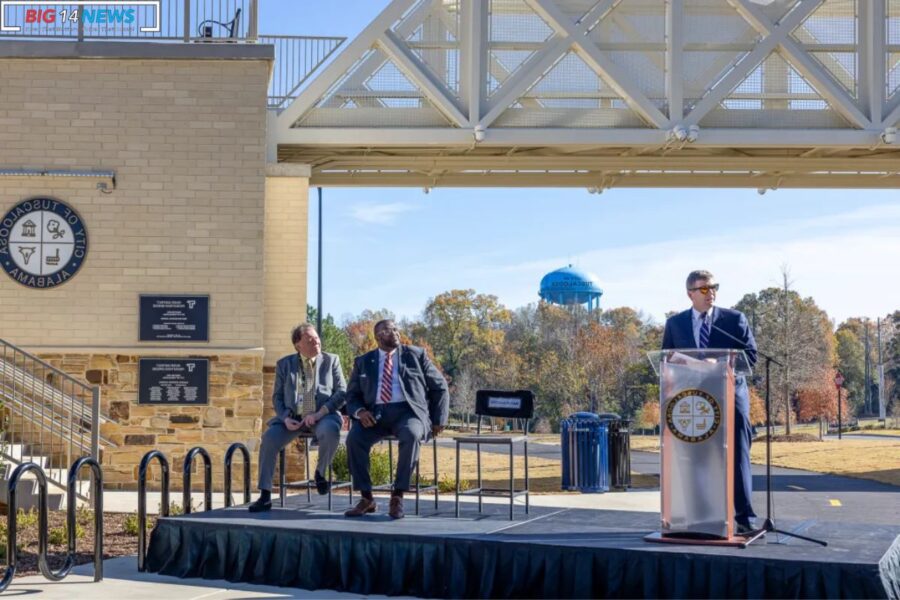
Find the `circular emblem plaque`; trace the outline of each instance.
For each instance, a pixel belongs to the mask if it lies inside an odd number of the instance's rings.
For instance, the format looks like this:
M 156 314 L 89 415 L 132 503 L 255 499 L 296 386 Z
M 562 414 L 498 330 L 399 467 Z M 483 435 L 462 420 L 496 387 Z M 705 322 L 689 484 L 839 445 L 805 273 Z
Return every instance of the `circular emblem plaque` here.
M 689 443 L 695 443 L 704 441 L 713 435 L 719 427 L 721 420 L 721 411 L 718 403 L 714 397 L 703 390 L 695 389 L 681 391 L 668 402 L 665 416 L 667 426 L 676 438 Z
M 46 198 L 33 198 L 17 204 L 5 214 L 0 222 L 0 264 L 8 275 L 17 282 L 28 287 L 42 289 L 55 287 L 71 279 L 83 264 L 87 253 L 87 233 L 82 219 L 70 206 L 58 200 Z

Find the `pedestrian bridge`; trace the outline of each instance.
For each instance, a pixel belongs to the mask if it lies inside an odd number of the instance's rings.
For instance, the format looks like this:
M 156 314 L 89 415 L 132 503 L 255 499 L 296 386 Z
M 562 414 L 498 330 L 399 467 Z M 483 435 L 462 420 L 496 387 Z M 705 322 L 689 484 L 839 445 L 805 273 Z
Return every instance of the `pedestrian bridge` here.
M 897 126 L 900 116 L 900 0 L 393 0 L 382 13 L 307 83 L 297 96 L 270 111 L 269 160 L 310 165 L 312 186 L 583 186 L 596 193 L 612 187 L 744 187 L 766 189 L 806 187 L 839 188 L 893 188 L 900 182 Z

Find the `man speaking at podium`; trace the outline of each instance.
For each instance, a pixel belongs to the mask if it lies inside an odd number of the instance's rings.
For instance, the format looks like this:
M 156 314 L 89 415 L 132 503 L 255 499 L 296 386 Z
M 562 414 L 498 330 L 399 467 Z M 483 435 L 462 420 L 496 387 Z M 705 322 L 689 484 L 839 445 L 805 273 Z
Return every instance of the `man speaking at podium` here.
M 755 364 L 757 358 L 755 341 L 745 315 L 739 311 L 714 306 L 719 285 L 710 271 L 699 270 L 689 273 L 686 282 L 687 294 L 693 304 L 691 308 L 669 318 L 666 323 L 662 345 L 662 349 L 694 348 L 735 349 L 745 351 L 751 366 Z M 752 434 L 748 385 L 744 377 L 735 377 L 735 398 L 734 501 L 736 533 L 743 534 L 753 530 L 751 519 L 756 516 L 751 505 L 752 479 L 750 463 L 750 450 Z

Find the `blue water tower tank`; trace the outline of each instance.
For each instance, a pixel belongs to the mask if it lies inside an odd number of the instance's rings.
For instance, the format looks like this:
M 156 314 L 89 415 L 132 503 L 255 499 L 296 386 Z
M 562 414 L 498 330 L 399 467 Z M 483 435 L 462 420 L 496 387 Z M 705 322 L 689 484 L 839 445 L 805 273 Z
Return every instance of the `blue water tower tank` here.
M 549 273 L 542 278 L 540 285 L 540 297 L 547 302 L 562 305 L 569 305 L 586 304 L 589 311 L 599 307 L 599 300 L 603 293 L 596 276 L 569 265 Z

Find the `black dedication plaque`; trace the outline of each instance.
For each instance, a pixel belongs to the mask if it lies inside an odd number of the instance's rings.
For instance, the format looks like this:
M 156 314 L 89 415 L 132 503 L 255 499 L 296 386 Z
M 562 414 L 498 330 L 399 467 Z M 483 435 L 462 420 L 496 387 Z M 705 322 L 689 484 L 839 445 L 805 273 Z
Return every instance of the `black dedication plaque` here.
M 194 405 L 208 405 L 209 360 L 204 359 L 149 358 L 139 360 L 139 404 Z
M 209 295 L 140 295 L 139 300 L 139 341 L 209 342 Z

